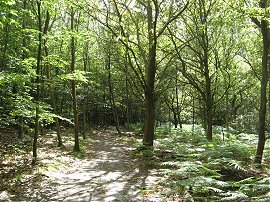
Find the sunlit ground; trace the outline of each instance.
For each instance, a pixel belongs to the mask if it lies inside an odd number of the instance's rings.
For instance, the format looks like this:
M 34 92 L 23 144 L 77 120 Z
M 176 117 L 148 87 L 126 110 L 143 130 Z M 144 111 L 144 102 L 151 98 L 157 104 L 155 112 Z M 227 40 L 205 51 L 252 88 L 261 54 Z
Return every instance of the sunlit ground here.
M 39 155 L 41 167 L 34 172 L 43 178 L 38 184 L 28 186 L 27 190 L 21 191 L 20 195 L 11 193 L 9 197 L 11 200 L 28 201 L 119 201 L 158 201 L 159 197 L 153 191 L 156 187 L 160 178 L 157 174 L 157 171 L 137 160 L 131 160 L 127 153 L 134 148 L 125 145 L 116 140 L 117 136 L 114 131 L 98 132 L 89 139 L 84 147 L 85 153 L 83 158 L 74 157 L 71 153 L 72 149 L 72 138 L 66 142 L 66 148 L 64 152 L 55 147 L 56 143 L 55 134 L 52 132 L 47 134 L 47 138 L 42 139 L 40 144 Z M 23 182 L 27 176 L 23 174 L 21 186 L 24 186 Z

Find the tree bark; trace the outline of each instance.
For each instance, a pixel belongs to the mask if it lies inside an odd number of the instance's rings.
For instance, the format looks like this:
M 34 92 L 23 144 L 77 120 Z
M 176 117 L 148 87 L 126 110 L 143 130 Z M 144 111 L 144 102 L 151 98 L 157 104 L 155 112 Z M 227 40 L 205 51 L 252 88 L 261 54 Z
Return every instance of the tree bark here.
M 212 125 L 213 120 L 212 122 L 213 117 L 212 113 L 213 109 L 212 108 L 212 100 L 211 85 L 211 81 L 209 77 L 207 77 L 206 80 L 206 125 L 207 123 L 206 128 L 207 128 L 206 135 L 206 136 L 208 140 L 212 140 L 212 126 L 213 124 Z
M 181 113 L 180 110 L 179 103 L 179 99 L 178 95 L 179 97 L 178 88 L 178 77 L 176 80 L 175 92 L 176 98 L 176 104 L 177 118 L 178 122 L 180 126 L 180 129 L 182 129 Z
M 128 51 L 126 48 L 125 52 L 126 50 L 125 55 L 125 82 L 126 98 L 126 125 L 125 125 L 128 130 L 130 129 L 130 106 L 129 102 L 130 104 L 129 97 L 129 92 L 128 77 L 128 65 L 127 67 L 128 62 L 128 58 L 127 53 L 128 55 Z
M 175 129 L 177 129 L 178 123 L 177 113 L 176 110 L 175 110 L 173 105 L 172 104 L 172 109 L 174 120 L 174 125 Z
M 155 114 L 155 104 L 156 100 L 154 91 L 154 87 L 156 71 L 156 51 L 157 41 L 156 24 L 153 22 L 152 9 L 150 0 L 148 0 L 147 5 L 148 28 L 148 40 L 149 44 L 148 51 L 148 63 L 146 69 L 146 83 L 144 91 L 145 99 L 145 110 L 144 131 L 143 144 L 146 146 L 153 146 L 154 136 Z
M 121 135 L 121 131 L 120 129 L 118 115 L 115 103 L 115 98 L 114 96 L 112 83 L 111 78 L 111 54 L 109 49 L 109 51 L 107 61 L 108 77 L 108 82 L 110 98 L 110 102 L 111 106 L 114 119 L 116 129 L 119 135 Z
M 268 73 L 268 63 L 269 43 L 269 27 L 268 29 L 269 24 L 267 20 L 262 20 L 260 24 L 262 25 L 260 27 L 261 29 L 263 41 L 263 52 L 261 70 L 262 75 L 261 82 L 260 99 L 259 120 L 259 137 L 257 146 L 256 155 L 254 161 L 254 163 L 259 164 L 261 164 L 265 145 L 266 138 L 265 137 L 265 125 L 266 113 L 267 93 Z M 259 4 L 261 8 L 265 9 L 267 6 L 267 0 L 261 0 Z
M 51 73 L 50 66 L 48 63 L 44 66 L 46 66 L 46 75 L 48 82 L 47 86 L 48 85 L 51 102 L 52 108 L 54 114 L 57 115 L 57 113 L 56 102 L 54 93 L 51 82 L 52 78 L 51 77 Z M 57 137 L 58 143 L 57 147 L 58 146 L 59 147 L 63 146 L 62 138 L 60 132 L 60 127 L 59 118 L 55 116 L 54 121 L 55 119 Z M 48 31 L 49 26 L 50 16 L 49 12 L 47 10 L 46 14 L 46 18 L 44 28 L 44 34 L 46 35 Z M 46 57 L 48 58 L 49 56 L 49 51 L 47 45 L 47 41 L 48 40 L 44 39 L 44 52 Z
M 23 134 L 24 124 L 23 116 L 21 115 L 19 115 L 18 120 L 18 138 L 22 138 Z M 22 59 L 23 61 L 27 56 L 27 54 L 25 48 L 26 50 L 26 38 L 25 34 L 23 34 L 22 45 L 23 46 Z M 22 30 L 25 30 L 26 29 L 26 25 L 25 14 L 23 14 Z M 27 6 L 27 1 L 25 0 L 23 2 L 23 10 L 26 10 Z
M 40 62 L 41 64 L 42 39 L 42 35 L 41 8 L 41 0 L 37 0 L 36 3 L 37 3 L 37 7 L 38 27 L 39 31 L 38 38 L 38 51 L 37 60 L 36 79 L 36 92 L 35 99 L 36 109 L 35 124 L 35 128 L 33 144 L 33 153 L 32 164 L 35 164 L 37 160 L 37 145 L 39 130 L 39 105 L 40 87 L 40 77 L 41 67 Z
M 192 135 L 194 133 L 195 129 L 195 99 L 193 94 L 192 96 Z
M 77 106 L 76 87 L 76 83 L 74 79 L 72 81 L 71 79 L 72 99 L 73 108 L 74 126 L 74 146 L 73 150 L 77 152 L 81 151 L 80 150 L 79 139 L 79 130 L 78 111 Z M 74 18 L 75 14 L 74 9 L 75 8 L 71 7 L 71 30 L 72 34 L 71 41 L 71 66 L 70 64 L 71 69 L 71 73 L 75 73 L 75 54 L 76 50 L 75 43 L 75 39 L 73 31 L 74 31 L 74 23 L 75 19 Z
M 4 38 L 4 43 L 2 52 L 1 63 L 1 71 L 5 71 L 7 66 L 7 54 L 8 48 L 9 38 L 10 26 L 7 22 L 4 28 L 5 37 Z M 10 14 L 7 15 L 10 17 Z
M 155 115 L 155 99 L 153 94 L 154 93 L 149 90 L 146 90 L 145 95 L 145 114 L 144 125 L 144 129 L 143 144 L 146 146 L 153 146 L 154 137 L 154 133 Z

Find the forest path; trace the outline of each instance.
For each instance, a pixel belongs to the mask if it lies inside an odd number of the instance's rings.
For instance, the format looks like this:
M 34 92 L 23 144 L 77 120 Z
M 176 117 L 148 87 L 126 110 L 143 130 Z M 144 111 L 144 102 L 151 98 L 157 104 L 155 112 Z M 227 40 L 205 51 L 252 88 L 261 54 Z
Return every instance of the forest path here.
M 110 129 L 103 131 L 96 131 L 96 134 L 91 137 L 91 143 L 86 146 L 86 157 L 83 159 L 74 158 L 74 161 L 69 163 L 62 168 L 52 169 L 42 172 L 46 177 L 41 183 L 41 185 L 34 190 L 30 201 L 42 201 L 89 202 L 96 202 L 121 201 L 125 202 L 134 201 L 160 201 L 159 197 L 153 192 L 151 190 L 155 189 L 160 178 L 157 173 L 157 170 L 148 165 L 148 166 L 141 160 L 131 158 L 128 153 L 135 148 L 127 144 L 122 141 L 118 140 L 118 136 L 114 130 Z M 63 156 L 62 160 L 59 158 L 62 162 L 65 157 Z M 25 200 L 29 202 L 29 198 Z

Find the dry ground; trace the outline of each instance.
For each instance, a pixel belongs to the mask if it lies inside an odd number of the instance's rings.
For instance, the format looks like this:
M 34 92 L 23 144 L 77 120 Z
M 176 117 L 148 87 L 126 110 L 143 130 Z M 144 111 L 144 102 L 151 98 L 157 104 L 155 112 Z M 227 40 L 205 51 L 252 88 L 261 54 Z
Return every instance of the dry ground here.
M 135 148 L 120 140 L 114 130 L 111 128 L 103 131 L 95 131 L 84 143 L 84 153 L 75 155 L 70 152 L 72 149 L 72 137 L 66 142 L 66 149 L 55 148 L 55 133 L 52 131 L 40 138 L 39 147 L 39 163 L 36 167 L 31 167 L 31 139 L 20 142 L 13 136 L 12 141 L 17 143 L 12 148 L 8 148 L 8 143 L 2 142 L 11 140 L 3 140 L 12 134 L 1 134 L 2 146 L 0 151 L 2 155 L 0 162 L 0 201 L 68 201 L 72 202 L 77 201 L 97 201 L 161 201 L 161 195 L 155 192 L 158 186 L 159 176 L 156 169 L 142 159 L 135 159 L 130 157 L 130 152 Z M 27 148 L 20 148 L 20 143 Z M 11 149 L 16 151 L 7 152 Z

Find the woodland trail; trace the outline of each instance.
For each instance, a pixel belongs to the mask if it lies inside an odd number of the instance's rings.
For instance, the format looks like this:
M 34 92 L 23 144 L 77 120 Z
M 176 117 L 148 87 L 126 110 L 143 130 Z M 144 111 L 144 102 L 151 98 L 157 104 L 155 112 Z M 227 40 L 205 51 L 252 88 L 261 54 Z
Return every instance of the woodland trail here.
M 111 129 L 104 131 L 97 131 L 95 135 L 93 135 L 91 143 L 86 150 L 90 152 L 82 159 L 77 158 L 73 161 L 62 167 L 42 172 L 46 177 L 42 180 L 40 186 L 37 186 L 29 192 L 25 195 L 17 196 L 10 201 L 43 201 L 86 202 L 98 202 L 121 201 L 125 202 L 134 201 L 160 201 L 159 196 L 155 193 L 148 190 L 154 190 L 157 185 L 160 178 L 157 173 L 157 170 L 145 165 L 144 162 L 138 159 L 133 159 L 127 154 L 136 148 L 134 148 L 118 140 L 118 135 L 112 130 Z

